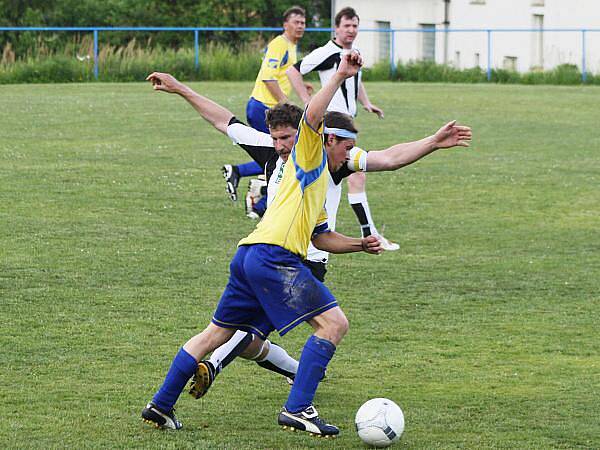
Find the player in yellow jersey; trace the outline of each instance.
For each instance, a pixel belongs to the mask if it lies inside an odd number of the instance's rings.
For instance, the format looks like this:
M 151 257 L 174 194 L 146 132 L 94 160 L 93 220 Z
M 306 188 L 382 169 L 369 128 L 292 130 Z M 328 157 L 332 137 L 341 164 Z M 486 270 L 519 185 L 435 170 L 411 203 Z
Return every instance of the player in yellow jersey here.
M 302 322 L 307 322 L 315 329 L 303 348 L 295 380 L 286 403 L 278 417 L 278 424 L 324 436 L 338 435 L 339 429 L 321 419 L 312 403 L 318 384 L 339 343 L 348 330 L 348 321 L 333 295 L 302 263 L 310 240 L 320 249 L 334 253 L 344 253 L 362 251 L 378 255 L 382 250 L 378 237 L 352 238 L 328 230 L 324 208 L 328 182 L 328 164 L 337 169 L 346 161 L 348 151 L 354 147 L 356 134 L 341 128 L 323 130 L 323 118 L 331 98 L 345 79 L 356 74 L 362 65 L 362 58 L 352 51 L 343 57 L 337 72 L 308 105 L 301 121 L 290 157 L 292 164 L 286 164 L 279 191 L 264 217 L 253 233 L 241 241 L 231 263 L 229 281 L 210 323 L 204 331 L 188 340 L 176 355 L 161 387 L 142 412 L 142 418 L 158 427 L 178 429 L 183 425 L 174 416 L 173 408 L 188 380 L 195 374 L 198 363 L 207 354 L 230 339 L 238 328 L 263 338 L 276 329 L 282 336 Z M 323 131 L 336 141 L 325 150 L 323 142 Z
M 304 34 L 305 24 L 305 12 L 303 8 L 294 5 L 283 13 L 283 24 L 284 32 L 269 42 L 252 92 L 246 107 L 246 114 L 248 123 L 252 128 L 268 134 L 269 130 L 265 121 L 265 115 L 266 111 L 279 103 L 286 101 L 291 91 L 291 85 L 286 73 L 287 69 L 297 62 L 297 44 Z M 262 173 L 262 168 L 253 161 L 238 165 L 224 165 L 222 169 L 227 191 L 231 199 L 235 201 L 238 197 L 237 190 L 240 178 L 250 176 L 255 176 Z M 266 207 L 266 196 L 260 204 L 255 206 L 255 211 L 247 211 L 249 217 L 257 218 L 262 215 Z M 312 89 L 309 83 L 305 83 L 305 89 Z

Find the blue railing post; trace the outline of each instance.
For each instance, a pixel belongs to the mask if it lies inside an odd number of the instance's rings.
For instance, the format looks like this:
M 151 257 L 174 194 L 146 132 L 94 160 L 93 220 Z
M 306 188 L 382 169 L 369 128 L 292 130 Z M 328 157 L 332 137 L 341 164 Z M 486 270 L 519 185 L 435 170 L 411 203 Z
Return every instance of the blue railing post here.
M 195 61 L 195 67 L 196 71 L 199 71 L 199 30 L 195 29 L 197 30 L 194 30 L 194 41 Z
M 487 55 L 487 82 L 491 81 L 491 34 L 491 30 L 487 29 L 487 48 L 488 46 Z
M 586 83 L 587 79 L 587 75 L 586 72 L 587 72 L 586 65 L 586 30 L 582 30 L 582 83 Z
M 93 42 L 94 63 L 94 76 L 97 81 L 98 79 L 98 71 L 99 73 L 98 64 L 98 30 L 94 28 L 93 33 L 93 38 L 94 44 Z
M 392 29 L 390 36 L 391 41 L 390 50 L 390 65 L 392 73 L 392 75 L 395 75 L 396 71 L 395 56 L 395 33 Z

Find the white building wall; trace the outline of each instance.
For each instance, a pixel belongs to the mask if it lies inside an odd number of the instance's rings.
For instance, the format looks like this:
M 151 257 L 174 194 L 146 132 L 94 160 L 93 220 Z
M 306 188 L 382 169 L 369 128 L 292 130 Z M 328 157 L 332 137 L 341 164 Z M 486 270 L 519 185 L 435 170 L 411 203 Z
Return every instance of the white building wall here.
M 543 29 L 570 28 L 600 29 L 600 0 L 451 0 L 449 12 L 450 29 L 531 29 L 536 27 L 534 15 L 543 16 Z M 361 18 L 361 29 L 376 29 L 378 21 L 389 21 L 392 29 L 417 29 L 422 24 L 436 24 L 435 38 L 436 42 L 435 59 L 438 64 L 446 62 L 461 68 L 475 67 L 478 61 L 481 68 L 487 68 L 488 60 L 487 32 L 447 32 L 448 43 L 447 60 L 444 60 L 444 0 L 337 0 L 334 5 L 336 12 L 344 6 L 354 7 Z M 525 71 L 538 67 L 547 70 L 564 63 L 576 64 L 581 70 L 582 60 L 582 32 L 559 32 L 545 31 L 544 33 L 524 32 L 491 32 L 491 68 L 502 68 L 512 61 L 516 70 Z M 422 33 L 410 32 L 396 32 L 394 42 L 394 60 L 405 62 L 422 58 Z M 586 70 L 600 74 L 600 32 L 586 32 Z M 368 66 L 376 62 L 379 51 L 379 33 L 363 31 L 358 37 L 356 44 L 361 50 Z M 542 57 L 537 56 L 541 35 Z

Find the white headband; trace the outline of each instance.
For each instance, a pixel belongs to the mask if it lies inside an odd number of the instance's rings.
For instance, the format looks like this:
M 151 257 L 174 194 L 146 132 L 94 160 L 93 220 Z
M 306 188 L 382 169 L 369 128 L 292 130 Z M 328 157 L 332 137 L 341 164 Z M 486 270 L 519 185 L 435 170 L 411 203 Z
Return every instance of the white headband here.
M 357 139 L 357 134 L 348 130 L 339 128 L 329 128 L 325 126 L 324 129 L 324 134 L 332 134 L 337 136 L 338 137 L 344 138 Z

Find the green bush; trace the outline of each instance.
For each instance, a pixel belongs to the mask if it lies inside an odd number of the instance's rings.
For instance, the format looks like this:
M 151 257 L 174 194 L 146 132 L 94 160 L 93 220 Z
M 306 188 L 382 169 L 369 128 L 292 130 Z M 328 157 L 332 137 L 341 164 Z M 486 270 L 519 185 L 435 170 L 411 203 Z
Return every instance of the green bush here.
M 99 81 L 141 81 L 152 71 L 168 71 L 180 79 L 190 81 L 206 80 L 225 81 L 253 81 L 261 65 L 262 51 L 260 43 L 241 45 L 239 51 L 222 44 L 209 44 L 201 48 L 199 55 L 199 71 L 195 65 L 195 54 L 192 48 L 171 49 L 137 43 L 134 39 L 125 47 L 106 45 L 99 50 Z M 9 49 L 0 62 L 0 83 L 37 83 L 94 81 L 94 66 L 91 52 L 92 42 L 88 39 L 71 41 L 60 53 L 40 45 L 25 58 L 15 60 Z M 388 61 L 381 61 L 371 67 L 364 69 L 363 77 L 367 81 L 389 81 L 464 83 L 478 83 L 487 82 L 487 73 L 479 67 L 460 70 L 448 65 L 443 65 L 428 61 L 399 62 L 393 71 Z M 575 85 L 582 83 L 582 75 L 576 65 L 564 64 L 546 72 L 534 71 L 523 73 L 494 68 L 491 72 L 491 82 L 504 83 Z M 587 84 L 600 84 L 600 75 L 587 73 Z M 315 74 L 311 74 L 307 80 L 316 80 Z

